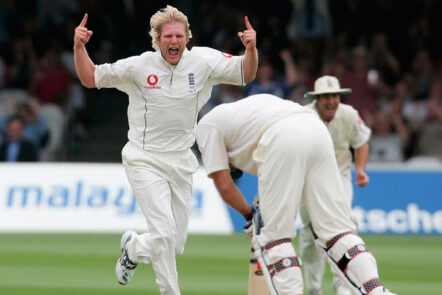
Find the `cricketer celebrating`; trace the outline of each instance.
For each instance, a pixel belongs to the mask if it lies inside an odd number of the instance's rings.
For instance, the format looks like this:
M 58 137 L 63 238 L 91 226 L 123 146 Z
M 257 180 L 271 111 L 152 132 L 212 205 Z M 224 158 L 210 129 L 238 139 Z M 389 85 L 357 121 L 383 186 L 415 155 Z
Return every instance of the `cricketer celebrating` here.
M 93 32 L 85 27 L 87 20 L 87 13 L 75 31 L 74 40 L 74 57 L 77 74 L 83 85 L 89 88 L 105 88 L 112 87 L 124 92 L 129 96 L 128 117 L 129 124 L 128 141 L 122 151 L 122 159 L 128 179 L 147 222 L 147 232 L 139 235 L 132 231 L 128 231 L 123 234 L 120 244 L 122 253 L 116 265 L 116 274 L 118 282 L 124 285 L 128 283 L 134 274 L 135 268 L 139 263 L 152 263 L 161 294 L 180 294 L 175 256 L 183 252 L 188 230 L 192 185 L 192 175 L 198 167 L 198 161 L 190 149 L 195 140 L 194 133 L 198 112 L 210 97 L 213 86 L 222 83 L 242 85 L 253 80 L 256 74 L 258 59 L 256 47 L 256 33 L 245 16 L 247 30 L 237 33 L 245 47 L 245 56 L 232 56 L 210 48 L 202 47 L 193 47 L 190 51 L 186 47 L 191 36 L 187 17 L 171 5 L 154 13 L 150 20 L 152 44 L 156 51 L 150 51 L 109 64 L 95 65 L 89 57 L 85 47 Z
M 316 242 L 328 257 L 330 264 L 339 271 L 348 286 L 361 294 L 391 294 L 383 285 L 379 279 L 376 261 L 360 237 L 354 234 L 356 227 L 351 218 L 351 209 L 346 200 L 334 153 L 332 139 L 327 129 L 313 110 L 268 94 L 261 94 L 251 96 L 235 102 L 217 106 L 201 119 L 197 128 L 197 140 L 207 174 L 212 178 L 223 199 L 248 220 L 253 210 L 235 184 L 230 174 L 230 166 L 236 167 L 258 177 L 259 209 L 260 215 L 255 213 L 252 224 L 255 228 L 252 241 L 257 256 L 265 275 L 271 294 L 279 294 L 296 295 L 303 294 L 303 283 L 299 261 L 291 242 L 297 233 L 293 221 L 302 200 L 310 217 L 312 229 L 317 238 Z M 252 233 L 251 226 L 245 231 Z M 261 214 L 262 224 L 258 221 Z
M 315 99 L 312 103 L 306 106 L 316 111 L 321 119 L 327 127 L 332 137 L 336 158 L 344 190 L 345 202 L 351 207 L 353 196 L 353 190 L 350 170 L 352 161 L 352 156 L 350 151 L 350 147 L 354 148 L 354 153 L 356 176 L 356 185 L 361 186 L 368 185 L 369 179 L 365 171 L 369 150 L 369 141 L 371 130 L 366 126 L 356 110 L 349 105 L 340 103 L 340 95 L 350 93 L 351 89 L 341 89 L 338 79 L 332 76 L 322 76 L 315 81 L 314 87 L 314 91 L 306 93 L 305 97 L 314 97 Z M 316 247 L 309 227 L 310 219 L 304 207 L 301 204 L 300 213 L 302 221 L 302 226 L 299 238 L 300 246 L 300 253 L 304 263 L 304 276 L 308 295 L 322 295 L 322 280 L 324 272 L 325 260 Z M 351 295 L 351 292 L 340 279 L 339 275 L 334 273 L 333 280 L 333 288 L 338 295 Z

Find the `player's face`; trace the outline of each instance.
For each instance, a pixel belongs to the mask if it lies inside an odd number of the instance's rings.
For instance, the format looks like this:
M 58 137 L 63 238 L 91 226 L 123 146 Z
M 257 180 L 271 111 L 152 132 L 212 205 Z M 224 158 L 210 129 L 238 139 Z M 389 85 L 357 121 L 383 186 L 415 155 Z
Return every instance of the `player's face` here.
M 340 95 L 335 93 L 331 93 L 327 94 L 322 94 L 318 96 L 316 106 L 318 113 L 322 120 L 327 122 L 331 121 L 334 117 L 336 113 L 338 106 L 340 102 Z
M 184 24 L 175 22 L 171 22 L 173 23 L 168 23 L 162 26 L 162 31 L 158 43 L 161 53 L 163 57 L 169 64 L 173 65 L 177 65 L 186 47 L 188 40 Z

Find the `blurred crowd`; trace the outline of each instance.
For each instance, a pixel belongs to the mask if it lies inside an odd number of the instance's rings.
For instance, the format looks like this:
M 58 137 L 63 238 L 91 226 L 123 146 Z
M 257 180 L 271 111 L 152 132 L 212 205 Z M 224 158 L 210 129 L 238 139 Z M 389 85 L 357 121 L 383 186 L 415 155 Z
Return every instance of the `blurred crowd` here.
M 11 146 L 18 138 L 27 144 L 30 159 L 47 161 L 64 160 L 71 143 L 88 137 L 88 105 L 97 92 L 81 87 L 76 76 L 73 61 L 73 32 L 85 12 L 89 13 L 88 27 L 95 33 L 87 46 L 93 61 L 98 64 L 152 50 L 148 30 L 150 16 L 168 3 L 175 6 L 188 16 L 193 36 L 189 45 L 208 46 L 233 54 L 240 54 L 243 47 L 237 35 L 244 25 L 243 17 L 247 14 L 257 34 L 260 63 L 256 80 L 244 87 L 224 85 L 214 88 L 211 101 L 203 108 L 202 115 L 218 103 L 230 102 L 255 93 L 269 93 L 304 104 L 311 102 L 303 96 L 307 91 L 312 90 L 315 79 L 324 74 L 336 76 L 344 88 L 352 88 L 352 94 L 342 97 L 343 102 L 354 106 L 372 131 L 370 162 L 400 162 L 414 160 L 442 161 L 442 44 L 437 37 L 442 36 L 442 2 L 435 0 L 358 0 L 263 0 L 258 4 L 254 1 L 220 1 L 200 0 L 166 1 L 120 0 L 116 1 L 80 0 L 2 0 L 0 6 L 0 160 L 19 160 L 19 152 L 8 152 L 9 158 L 4 156 L 5 151 L 18 149 Z

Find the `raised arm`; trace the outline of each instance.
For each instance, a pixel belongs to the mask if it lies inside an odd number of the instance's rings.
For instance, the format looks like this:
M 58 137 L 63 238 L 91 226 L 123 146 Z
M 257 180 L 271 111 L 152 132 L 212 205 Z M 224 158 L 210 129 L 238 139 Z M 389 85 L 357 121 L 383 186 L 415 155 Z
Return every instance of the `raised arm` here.
M 247 16 L 245 16 L 245 21 L 246 29 L 242 32 L 238 32 L 238 35 L 242 42 L 245 47 L 245 54 L 243 62 L 244 72 L 244 78 L 246 83 L 251 82 L 255 78 L 258 66 L 258 53 L 256 47 L 256 33 L 249 21 Z
M 74 48 L 73 46 L 74 54 L 74 58 L 76 71 L 79 78 L 83 86 L 88 88 L 92 88 L 96 87 L 94 77 L 95 66 L 89 56 L 85 47 L 85 45 L 89 40 L 93 33 L 92 31 L 88 30 L 85 26 L 88 18 L 88 14 L 85 14 L 80 24 L 75 28 L 74 41 Z
M 280 57 L 284 63 L 285 71 L 286 82 L 289 87 L 293 86 L 297 83 L 299 79 L 299 75 L 294 61 L 292 56 L 289 50 L 288 49 L 284 49 L 280 51 Z

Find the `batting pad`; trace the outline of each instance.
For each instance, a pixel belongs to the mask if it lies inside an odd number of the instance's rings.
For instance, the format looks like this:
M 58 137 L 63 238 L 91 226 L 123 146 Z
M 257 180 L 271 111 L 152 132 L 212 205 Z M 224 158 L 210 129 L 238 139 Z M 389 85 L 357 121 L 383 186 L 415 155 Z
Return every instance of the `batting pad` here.
M 261 265 L 269 290 L 272 295 L 286 295 L 303 294 L 303 284 L 302 275 L 300 267 L 300 260 L 296 255 L 290 239 L 282 239 L 264 244 L 260 236 L 259 235 L 255 235 L 252 240 L 257 258 Z
M 374 294 L 383 289 L 383 285 L 379 279 L 377 268 L 376 260 L 367 248 L 361 238 L 349 232 L 341 234 L 326 242 L 324 248 L 324 243 L 321 243 L 317 238 L 315 241 L 319 247 L 323 250 L 326 255 L 328 261 L 334 271 L 339 274 L 348 287 L 356 294 Z

